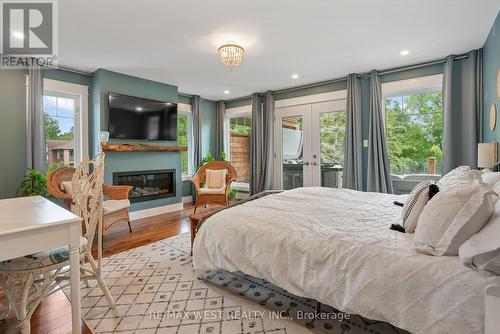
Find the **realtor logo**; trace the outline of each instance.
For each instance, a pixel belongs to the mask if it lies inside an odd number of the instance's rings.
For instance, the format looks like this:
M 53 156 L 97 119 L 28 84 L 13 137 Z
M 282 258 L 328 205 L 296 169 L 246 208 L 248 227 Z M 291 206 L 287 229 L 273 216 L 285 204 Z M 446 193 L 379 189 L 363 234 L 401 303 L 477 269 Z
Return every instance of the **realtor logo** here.
M 57 56 L 57 4 L 56 0 L 45 0 L 41 1 L 37 0 L 26 1 L 0 0 L 1 34 L 1 67 L 30 67 L 32 64 L 53 66 Z

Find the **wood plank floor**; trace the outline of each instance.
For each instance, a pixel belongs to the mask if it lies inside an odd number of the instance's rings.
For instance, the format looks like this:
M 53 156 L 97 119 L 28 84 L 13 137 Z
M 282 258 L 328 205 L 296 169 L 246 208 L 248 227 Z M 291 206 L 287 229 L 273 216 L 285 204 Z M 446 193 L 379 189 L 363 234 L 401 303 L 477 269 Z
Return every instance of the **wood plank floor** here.
M 108 256 L 133 248 L 167 238 L 182 233 L 189 231 L 189 222 L 188 218 L 189 214 L 193 212 L 193 206 L 190 204 L 186 204 L 183 211 L 174 212 L 166 214 L 134 221 L 132 223 L 133 233 L 129 232 L 127 224 L 119 224 L 115 226 L 105 235 L 104 239 L 103 256 Z M 71 333 L 71 307 L 68 300 L 61 290 L 45 299 L 39 306 L 33 315 L 31 321 L 31 334 L 62 334 Z M 17 323 L 12 311 L 9 318 L 0 322 L 0 333 L 5 334 L 16 334 L 20 332 L 16 326 Z M 91 332 L 82 320 L 81 324 L 82 334 L 91 334 Z M 4 298 L 2 293 L 0 298 Z

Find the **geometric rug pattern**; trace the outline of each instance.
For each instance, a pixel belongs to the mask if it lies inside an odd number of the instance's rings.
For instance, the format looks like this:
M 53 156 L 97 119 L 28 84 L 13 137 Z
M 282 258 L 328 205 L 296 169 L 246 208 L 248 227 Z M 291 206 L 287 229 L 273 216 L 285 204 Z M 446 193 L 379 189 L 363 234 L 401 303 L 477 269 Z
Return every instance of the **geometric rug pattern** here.
M 407 333 L 384 322 L 371 321 L 355 315 L 346 315 L 328 306 L 321 306 L 322 316 L 315 316 L 316 304 L 313 300 L 292 295 L 266 281 L 239 273 L 229 273 L 222 271 L 209 272 L 204 280 L 200 280 L 194 275 L 190 253 L 190 235 L 187 233 L 129 250 L 103 259 L 103 275 L 117 306 L 113 309 L 109 307 L 105 298 L 95 282 L 89 281 L 90 287 L 82 286 L 82 317 L 93 333 L 153 334 L 274 334 L 328 333 L 337 334 L 345 333 L 360 334 L 365 333 L 382 334 Z

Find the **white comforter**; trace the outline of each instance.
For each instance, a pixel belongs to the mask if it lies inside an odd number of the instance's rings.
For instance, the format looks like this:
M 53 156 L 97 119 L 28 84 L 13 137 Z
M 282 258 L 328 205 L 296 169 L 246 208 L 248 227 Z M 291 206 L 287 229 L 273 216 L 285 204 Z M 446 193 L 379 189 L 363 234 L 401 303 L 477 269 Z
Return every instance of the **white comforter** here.
M 222 211 L 211 217 L 203 224 L 197 234 L 194 245 L 194 267 L 200 277 L 206 270 L 223 269 L 231 272 L 238 271 L 264 279 L 299 296 L 313 298 L 343 311 L 361 315 L 374 320 L 382 320 L 413 333 L 483 333 L 484 321 L 484 290 L 494 280 L 462 265 L 457 257 L 435 257 L 416 253 L 412 247 L 413 235 L 389 230 L 391 223 L 400 223 L 401 208 L 393 204 L 393 200 L 402 200 L 401 196 L 322 188 L 300 188 L 279 194 L 271 195 Z

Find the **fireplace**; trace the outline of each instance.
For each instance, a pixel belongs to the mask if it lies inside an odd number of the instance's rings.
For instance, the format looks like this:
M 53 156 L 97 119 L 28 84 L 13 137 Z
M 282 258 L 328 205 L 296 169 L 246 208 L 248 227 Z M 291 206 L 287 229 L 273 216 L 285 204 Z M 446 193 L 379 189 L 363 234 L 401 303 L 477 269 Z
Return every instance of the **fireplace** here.
M 131 202 L 138 202 L 170 197 L 174 197 L 176 194 L 176 173 L 175 169 L 168 169 L 164 170 L 133 171 L 125 172 L 113 172 L 113 185 L 129 185 L 134 187 L 129 194 L 129 198 Z

